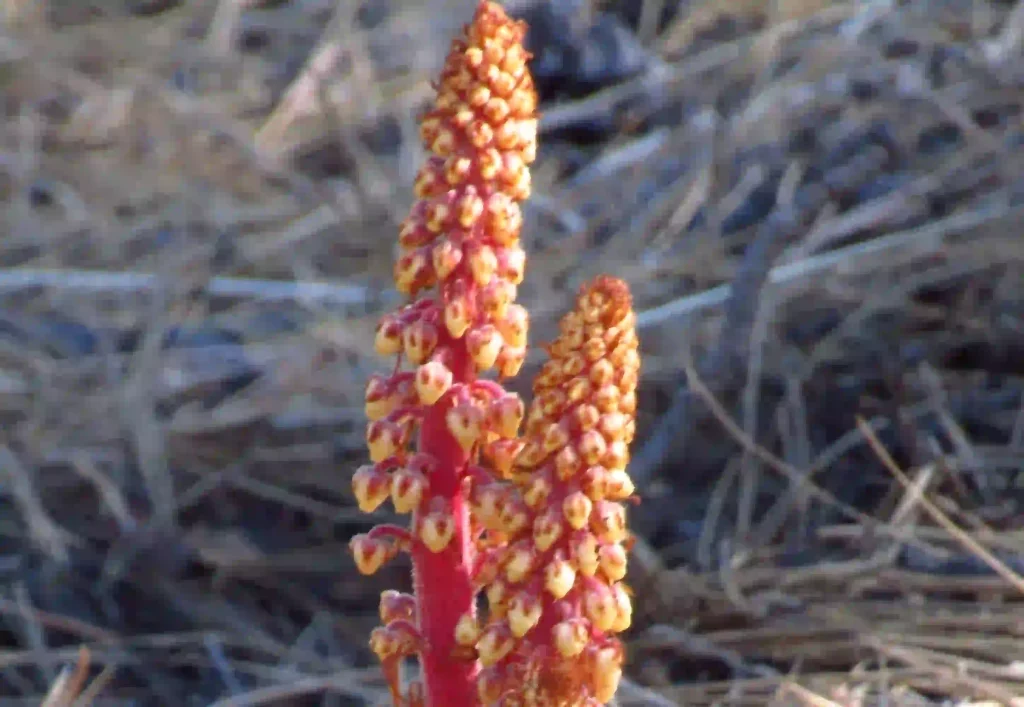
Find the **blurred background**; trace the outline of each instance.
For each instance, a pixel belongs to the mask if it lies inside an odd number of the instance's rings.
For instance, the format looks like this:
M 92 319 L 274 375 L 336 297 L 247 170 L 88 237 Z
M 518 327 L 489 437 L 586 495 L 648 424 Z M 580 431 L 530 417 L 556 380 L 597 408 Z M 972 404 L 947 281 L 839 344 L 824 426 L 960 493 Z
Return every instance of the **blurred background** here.
M 520 299 L 532 312 L 531 342 L 546 342 L 581 282 L 603 271 L 627 279 L 634 291 L 642 342 L 641 410 L 631 469 L 644 502 L 630 512 L 637 540 L 630 564 L 636 611 L 620 705 L 881 705 L 1024 704 L 1024 315 L 1024 123 L 1024 3 L 1004 0 L 516 0 L 508 9 L 528 22 L 543 115 L 523 238 L 530 257 Z M 366 377 L 383 365 L 370 348 L 376 319 L 398 300 L 389 280 L 398 227 L 412 201 L 411 182 L 423 158 L 416 127 L 451 39 L 472 14 L 476 0 L 0 0 L 0 704 L 117 705 L 370 705 L 383 698 L 383 684 L 366 644 L 381 588 L 408 586 L 407 566 L 399 561 L 373 578 L 358 577 L 347 551 L 347 538 L 380 520 L 359 513 L 350 492 L 350 473 L 366 459 L 362 399 Z M 527 382 L 541 359 L 534 352 L 521 379 Z

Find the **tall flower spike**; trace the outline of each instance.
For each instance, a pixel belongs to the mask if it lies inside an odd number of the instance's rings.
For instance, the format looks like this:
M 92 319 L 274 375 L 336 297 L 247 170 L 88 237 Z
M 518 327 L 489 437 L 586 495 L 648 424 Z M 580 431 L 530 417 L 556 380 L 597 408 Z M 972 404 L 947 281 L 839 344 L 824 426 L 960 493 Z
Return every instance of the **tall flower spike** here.
M 373 639 L 397 704 L 478 706 L 476 683 L 478 664 L 472 646 L 460 645 L 475 615 L 473 572 L 478 551 L 488 542 L 470 519 L 467 494 L 474 485 L 469 476 L 485 446 L 510 470 L 524 404 L 494 383 L 489 387 L 477 377 L 495 366 L 500 376 L 514 375 L 525 357 L 528 322 L 527 311 L 514 303 L 518 285 L 523 281 L 525 254 L 518 241 L 522 215 L 519 203 L 530 195 L 530 164 L 536 156 L 536 96 L 523 43 L 525 24 L 511 20 L 497 3 L 482 1 L 460 37 L 453 41 L 441 75 L 433 108 L 421 119 L 421 138 L 430 155 L 415 179 L 415 202 L 399 233 L 400 254 L 394 267 L 395 287 L 414 300 L 380 320 L 374 347 L 382 356 L 398 356 L 413 369 L 373 378 L 366 391 L 367 443 L 373 464 L 355 475 L 352 485 L 361 508 L 370 512 L 390 497 L 398 513 L 412 513 L 408 543 L 386 543 L 367 534 L 352 543 L 359 571 L 372 572 L 407 544 L 413 558 L 415 610 L 406 617 L 388 615 Z M 414 651 L 420 657 L 422 680 L 403 697 L 395 660 Z M 493 512 L 513 525 L 525 517 L 508 503 Z
M 510 532 L 500 563 L 505 570 L 485 588 L 492 603 L 477 646 L 487 666 L 478 683 L 483 703 L 515 704 L 524 707 L 577 707 L 610 702 L 622 674 L 623 647 L 615 635 L 630 626 L 632 609 L 628 591 L 621 582 L 626 573 L 625 514 L 622 503 L 634 490 L 626 471 L 628 448 L 634 434 L 639 356 L 634 314 L 627 285 L 620 280 L 604 275 L 580 289 L 575 308 L 561 320 L 561 336 L 547 348 L 551 358 L 534 381 L 534 399 L 526 418 L 525 446 L 511 475 L 524 500 L 528 520 L 518 532 Z

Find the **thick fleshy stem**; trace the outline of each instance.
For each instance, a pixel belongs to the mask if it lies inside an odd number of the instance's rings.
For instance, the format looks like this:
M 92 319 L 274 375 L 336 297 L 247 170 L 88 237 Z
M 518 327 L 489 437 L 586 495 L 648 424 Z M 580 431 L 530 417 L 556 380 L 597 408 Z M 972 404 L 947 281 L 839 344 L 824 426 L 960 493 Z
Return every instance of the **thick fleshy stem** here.
M 352 538 L 351 546 L 359 571 L 372 573 L 402 550 L 412 554 L 414 578 L 413 610 L 400 615 L 382 605 L 383 626 L 375 631 L 370 644 L 382 661 L 396 706 L 477 706 L 477 656 L 456 641 L 460 618 L 474 615 L 476 557 L 486 545 L 469 513 L 467 491 L 484 472 L 477 463 L 481 454 L 508 469 L 522 444 L 515 439 L 525 411 L 523 402 L 496 383 L 478 380 L 478 374 L 495 367 L 502 378 L 516 375 L 525 357 L 528 315 L 514 300 L 524 274 L 525 254 L 518 242 L 522 218 L 519 203 L 530 194 L 529 165 L 536 155 L 536 98 L 523 45 L 525 26 L 509 19 L 497 3 L 482 1 L 462 36 L 453 42 L 438 85 L 434 107 L 421 121 L 421 138 L 431 154 L 415 181 L 416 203 L 399 231 L 401 254 L 393 269 L 396 288 L 414 300 L 381 321 L 376 334 L 376 351 L 399 359 L 392 376 L 373 376 L 366 389 L 367 442 L 372 462 L 353 475 L 353 487 L 360 509 L 370 513 L 390 498 L 398 513 L 413 513 L 410 532 L 375 531 Z M 398 670 L 400 660 L 415 653 L 420 657 L 422 680 L 403 691 Z M 413 365 L 413 371 L 398 370 L 403 359 Z M 421 296 L 436 286 L 436 296 Z

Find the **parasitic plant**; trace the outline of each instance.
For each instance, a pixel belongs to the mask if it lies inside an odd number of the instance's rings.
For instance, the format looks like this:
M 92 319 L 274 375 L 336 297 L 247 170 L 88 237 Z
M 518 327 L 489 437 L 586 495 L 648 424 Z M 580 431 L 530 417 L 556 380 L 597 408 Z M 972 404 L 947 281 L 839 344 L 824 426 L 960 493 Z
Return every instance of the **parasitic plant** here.
M 412 513 L 409 528 L 380 524 L 349 543 L 359 572 L 372 574 L 401 551 L 412 556 L 414 594 L 384 591 L 379 605 L 383 625 L 373 631 L 369 644 L 380 660 L 396 707 L 470 707 L 481 705 L 568 707 L 601 704 L 611 699 L 621 674 L 622 646 L 613 636 L 630 625 L 631 603 L 622 581 L 626 567 L 624 501 L 634 493 L 625 468 L 633 432 L 639 362 L 630 293 L 624 282 L 604 275 L 580 290 L 575 309 L 561 320 L 561 336 L 547 348 L 551 358 L 537 377 L 524 436 L 518 433 L 526 411 L 522 400 L 482 374 L 494 369 L 501 379 L 516 376 L 526 356 L 528 313 L 514 301 L 524 276 L 525 254 L 519 243 L 522 201 L 530 195 L 530 165 L 536 154 L 536 99 L 523 42 L 525 24 L 510 20 L 498 4 L 484 0 L 447 55 L 433 108 L 422 119 L 421 136 L 430 156 L 415 180 L 415 202 L 399 233 L 401 253 L 394 270 L 395 287 L 412 301 L 380 320 L 374 344 L 378 354 L 397 357 L 392 374 L 373 376 L 366 387 L 367 441 L 371 461 L 353 474 L 353 490 L 361 510 L 371 513 L 389 499 L 398 513 Z M 419 657 L 421 678 L 403 688 L 399 666 L 414 654 Z M 482 591 L 489 601 L 485 616 L 478 613 L 477 600 Z
M 550 358 L 533 381 L 534 397 L 526 420 L 525 443 L 505 481 L 479 479 L 472 489 L 471 502 L 477 521 L 499 541 L 479 554 L 476 579 L 484 587 L 488 601 L 487 623 L 466 614 L 457 631 L 460 642 L 474 645 L 483 668 L 478 680 L 478 694 L 482 704 L 530 707 L 572 707 L 604 704 L 612 698 L 621 676 L 623 649 L 615 635 L 631 626 L 632 604 L 625 584 L 627 529 L 623 502 L 633 497 L 634 487 L 626 471 L 634 431 L 639 360 L 634 310 L 626 283 L 603 275 L 581 289 L 574 309 L 560 320 L 560 336 L 547 347 Z

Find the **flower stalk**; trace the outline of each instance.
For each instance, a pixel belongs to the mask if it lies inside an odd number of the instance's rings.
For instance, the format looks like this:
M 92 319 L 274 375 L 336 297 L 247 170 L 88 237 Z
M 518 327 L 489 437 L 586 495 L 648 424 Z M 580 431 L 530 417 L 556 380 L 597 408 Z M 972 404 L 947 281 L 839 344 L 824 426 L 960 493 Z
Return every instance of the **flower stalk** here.
M 482 375 L 495 369 L 499 380 L 515 376 L 525 360 L 529 315 L 515 300 L 527 260 L 519 241 L 522 218 L 520 203 L 530 195 L 530 165 L 536 156 L 536 97 L 523 44 L 525 24 L 509 19 L 497 3 L 484 0 L 447 55 L 433 108 L 421 120 L 421 138 L 430 155 L 416 178 L 414 204 L 399 233 L 400 255 L 394 267 L 394 283 L 411 301 L 382 319 L 376 332 L 375 351 L 396 360 L 391 374 L 372 376 L 364 393 L 370 463 L 356 470 L 351 483 L 360 509 L 370 514 L 389 499 L 398 513 L 412 515 L 409 528 L 382 524 L 350 541 L 358 571 L 371 575 L 402 551 L 412 555 L 414 593 L 383 592 L 380 603 L 381 626 L 373 631 L 369 643 L 381 662 L 396 707 L 429 707 L 490 705 L 552 707 L 599 705 L 611 699 L 621 674 L 622 646 L 613 635 L 628 627 L 632 608 L 625 585 L 625 516 L 621 502 L 634 494 L 625 470 L 636 405 L 635 389 L 639 360 L 629 291 L 624 282 L 605 276 L 582 288 L 574 310 L 562 320 L 562 334 L 548 349 L 551 359 L 538 375 L 524 437 L 519 430 L 527 411 L 523 400 Z M 400 664 L 411 655 L 420 658 L 420 680 L 403 686 Z M 489 601 L 486 615 L 477 614 L 477 598 L 483 592 Z

